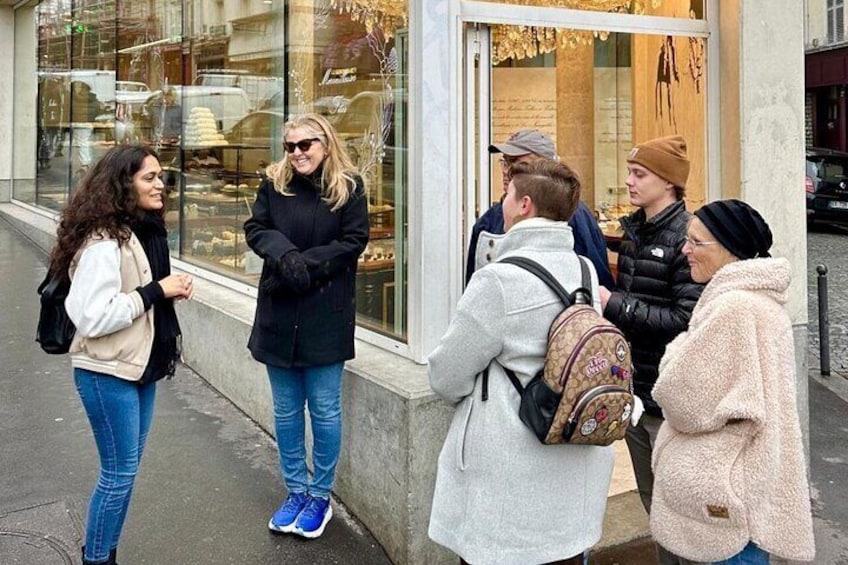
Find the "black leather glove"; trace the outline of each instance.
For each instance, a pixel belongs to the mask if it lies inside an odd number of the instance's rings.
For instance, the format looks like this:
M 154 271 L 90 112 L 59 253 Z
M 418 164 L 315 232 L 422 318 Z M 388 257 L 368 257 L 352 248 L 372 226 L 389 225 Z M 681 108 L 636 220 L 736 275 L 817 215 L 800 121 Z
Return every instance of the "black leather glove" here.
M 280 278 L 283 285 L 287 287 L 297 294 L 302 294 L 308 290 L 311 281 L 305 261 L 301 253 L 297 251 L 290 251 L 279 260 L 277 265 Z
M 280 276 L 276 261 L 272 262 L 273 267 L 269 269 L 268 273 L 260 282 L 260 288 L 265 292 L 269 294 L 277 294 L 286 290 L 285 286 L 284 286 Z

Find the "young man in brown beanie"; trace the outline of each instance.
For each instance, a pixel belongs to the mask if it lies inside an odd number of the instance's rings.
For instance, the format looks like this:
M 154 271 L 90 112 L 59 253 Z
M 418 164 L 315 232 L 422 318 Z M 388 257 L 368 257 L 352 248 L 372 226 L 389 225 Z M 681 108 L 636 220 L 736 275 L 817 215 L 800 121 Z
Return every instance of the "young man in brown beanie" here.
M 658 366 L 668 343 L 687 328 L 691 313 L 703 287 L 692 281 L 687 260 L 682 251 L 691 214 L 686 211 L 683 199 L 690 166 L 683 137 L 676 135 L 651 140 L 633 147 L 627 159 L 629 174 L 625 183 L 629 191 L 630 203 L 640 209 L 620 221 L 625 233 L 619 252 L 617 290 L 600 289 L 604 316 L 619 327 L 630 341 L 634 368 L 634 391 L 644 403 L 645 412 L 638 425 L 630 429 L 626 438 L 640 495 L 646 511 L 650 512 L 653 487 L 652 451 L 662 419 L 662 412 L 650 394 L 658 375 Z M 676 565 L 682 561 L 657 545 L 661 565 Z

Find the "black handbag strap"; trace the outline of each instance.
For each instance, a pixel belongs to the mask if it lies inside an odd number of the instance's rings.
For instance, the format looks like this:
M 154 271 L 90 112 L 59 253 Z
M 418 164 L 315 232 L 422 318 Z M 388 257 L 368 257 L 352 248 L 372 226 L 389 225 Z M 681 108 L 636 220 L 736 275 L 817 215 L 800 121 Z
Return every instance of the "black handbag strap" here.
M 567 308 L 575 303 L 592 305 L 591 282 L 591 275 L 584 257 L 578 256 L 581 272 L 581 287 L 569 294 L 547 269 L 535 261 L 525 257 L 517 256 L 510 256 L 497 261 L 501 263 L 505 263 L 514 265 L 524 269 L 542 280 L 560 299 Z M 515 373 L 504 366 L 504 371 L 519 395 L 523 394 L 524 389 Z M 488 382 L 489 372 L 488 367 L 482 373 L 482 381 L 481 396 L 483 401 L 488 400 Z

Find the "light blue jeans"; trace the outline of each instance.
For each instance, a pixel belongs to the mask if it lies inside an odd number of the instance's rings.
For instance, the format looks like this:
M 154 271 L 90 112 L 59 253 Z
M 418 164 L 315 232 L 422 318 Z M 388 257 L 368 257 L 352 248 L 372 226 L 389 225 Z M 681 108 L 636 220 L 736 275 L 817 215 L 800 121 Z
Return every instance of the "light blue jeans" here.
M 108 559 L 110 550 L 117 547 L 120 535 L 130 502 L 135 478 L 138 470 L 152 418 L 155 398 L 155 383 L 141 385 L 104 374 L 76 368 L 74 372 L 75 383 L 92 428 L 100 459 L 100 473 L 89 503 L 85 543 L 85 560 L 95 562 L 104 562 Z
M 341 445 L 342 424 L 341 413 L 341 380 L 344 362 L 329 365 L 293 368 L 289 369 L 267 365 L 273 400 L 275 428 L 282 474 L 289 493 L 307 493 L 314 497 L 329 498 L 332 489 Z M 308 405 L 313 438 L 313 477 L 310 485 L 306 462 L 305 431 L 305 405 Z

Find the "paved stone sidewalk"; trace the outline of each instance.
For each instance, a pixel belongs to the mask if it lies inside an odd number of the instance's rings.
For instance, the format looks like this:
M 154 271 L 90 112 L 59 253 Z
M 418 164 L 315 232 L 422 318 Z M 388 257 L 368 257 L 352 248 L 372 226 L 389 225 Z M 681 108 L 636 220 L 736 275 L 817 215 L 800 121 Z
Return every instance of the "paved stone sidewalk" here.
M 274 440 L 188 368 L 180 367 L 174 380 L 158 383 L 156 412 L 121 543 L 118 562 L 127 565 L 290 565 L 337 564 L 390 565 L 390 561 L 375 539 L 341 505 L 333 503 L 335 516 L 322 537 L 311 542 L 291 535 L 274 535 L 267 530 L 267 520 L 285 496 Z M 0 439 L 0 565 L 79 565 L 79 546 L 87 501 L 97 477 L 97 454 L 89 425 L 73 383 L 68 356 L 45 355 L 34 341 L 37 312 L 36 286 L 45 273 L 45 257 L 0 218 Z
M 816 267 L 823 263 L 828 269 L 828 309 L 830 321 L 830 348 L 831 370 L 848 375 L 848 229 L 836 228 L 819 227 L 808 233 L 808 267 L 807 271 L 808 291 L 808 364 L 811 369 L 820 367 L 819 319 L 817 272 Z

